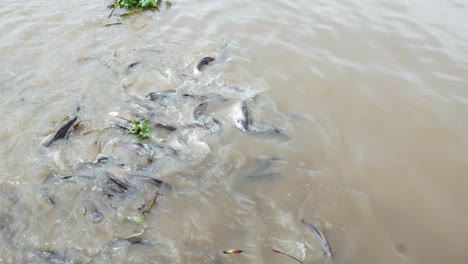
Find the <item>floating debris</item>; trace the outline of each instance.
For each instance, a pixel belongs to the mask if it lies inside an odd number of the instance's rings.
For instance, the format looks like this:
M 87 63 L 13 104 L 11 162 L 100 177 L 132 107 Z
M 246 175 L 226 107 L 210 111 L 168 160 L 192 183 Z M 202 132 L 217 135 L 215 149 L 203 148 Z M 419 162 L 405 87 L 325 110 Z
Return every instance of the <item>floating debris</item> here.
M 141 216 L 133 216 L 131 217 L 127 217 L 128 220 L 132 221 L 137 224 L 140 224 L 144 222 L 145 218 Z
M 149 120 L 145 117 L 140 117 L 140 121 L 133 121 L 135 120 L 129 121 L 133 124 L 123 133 L 128 134 L 135 134 L 140 139 L 147 139 L 149 136 L 146 134 L 152 131 L 150 123 L 149 125 Z
M 223 253 L 226 254 L 239 254 L 243 252 L 243 250 L 234 249 L 230 249 L 228 250 L 224 250 Z
M 130 235 L 124 238 L 121 239 L 125 240 L 129 240 L 140 236 L 144 234 L 145 230 L 146 229 L 141 229 L 141 231 L 137 233 Z
M 102 26 L 110 27 L 108 26 L 118 25 L 122 25 L 122 22 L 113 22 L 111 23 L 107 23 Z
M 131 11 L 129 11 L 120 15 L 121 16 L 125 16 L 139 12 L 149 9 L 154 9 L 158 11 L 160 11 L 160 7 L 163 1 L 161 0 L 146 0 L 142 1 L 128 0 L 114 0 L 114 2 L 107 6 L 112 9 L 108 17 L 109 18 L 112 16 L 114 12 L 117 7 L 127 9 Z M 166 8 L 170 8 L 172 5 L 171 1 L 166 0 L 165 3 Z
M 144 214 L 148 214 L 155 203 L 159 195 L 159 192 L 156 192 L 156 193 L 148 205 L 143 211 L 142 213 Z

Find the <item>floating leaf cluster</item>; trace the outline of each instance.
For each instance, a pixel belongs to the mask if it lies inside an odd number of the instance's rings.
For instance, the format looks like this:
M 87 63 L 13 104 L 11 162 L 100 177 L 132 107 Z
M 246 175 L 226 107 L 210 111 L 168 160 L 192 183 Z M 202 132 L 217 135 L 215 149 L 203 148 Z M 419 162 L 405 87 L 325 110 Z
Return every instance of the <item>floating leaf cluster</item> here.
M 159 9 L 163 1 L 161 0 L 115 0 L 115 2 L 108 6 L 111 8 L 117 8 L 115 7 L 130 9 L 136 9 L 140 8 L 144 9 L 151 8 Z M 170 7 L 172 5 L 170 1 L 165 1 L 166 7 Z
M 148 119 L 144 117 L 141 117 L 140 121 L 132 121 L 132 126 L 125 131 L 125 134 L 133 134 L 137 135 L 139 139 L 147 139 L 148 137 L 147 133 L 151 132 L 151 126 Z

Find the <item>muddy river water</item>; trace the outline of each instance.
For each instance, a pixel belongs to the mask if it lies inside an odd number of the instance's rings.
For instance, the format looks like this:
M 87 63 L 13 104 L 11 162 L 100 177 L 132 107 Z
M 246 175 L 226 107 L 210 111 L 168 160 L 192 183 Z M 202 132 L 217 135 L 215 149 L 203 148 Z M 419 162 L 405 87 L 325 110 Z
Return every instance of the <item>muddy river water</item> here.
M 7 1 L 0 5 L 0 263 L 409 263 L 468 263 L 468 201 L 468 3 L 460 0 L 442 1 L 404 0 L 296 1 L 214 1 L 174 0 L 171 8 L 119 17 L 120 9 L 109 19 L 108 1 Z M 144 116 L 152 128 L 146 140 L 123 132 L 130 125 L 125 119 L 137 120 Z M 57 130 L 77 115 L 67 139 L 58 139 L 47 147 Z M 193 68 L 206 55 L 216 59 L 195 76 Z M 331 248 L 331 256 L 326 253 L 326 243 L 302 221 L 319 229 Z

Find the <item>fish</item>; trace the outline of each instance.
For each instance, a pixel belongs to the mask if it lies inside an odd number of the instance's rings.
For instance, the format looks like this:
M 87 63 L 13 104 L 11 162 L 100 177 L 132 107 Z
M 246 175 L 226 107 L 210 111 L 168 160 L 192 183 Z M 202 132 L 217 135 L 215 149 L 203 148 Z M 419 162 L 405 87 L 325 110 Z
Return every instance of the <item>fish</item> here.
M 279 128 L 268 122 L 261 121 L 253 122 L 248 109 L 246 100 L 234 105 L 233 114 L 233 122 L 235 126 L 243 132 L 247 132 L 252 135 L 257 136 L 262 136 L 273 137 L 281 139 L 285 141 L 289 140 L 289 137 Z
M 219 130 L 222 130 L 223 126 L 222 122 L 216 118 L 212 117 L 213 122 L 218 126 Z
M 140 237 L 131 237 L 127 239 L 122 238 L 118 238 L 111 241 L 104 245 L 98 252 L 93 255 L 89 256 L 86 260 L 80 263 L 86 264 L 95 263 L 102 263 L 103 255 L 107 254 L 110 252 L 122 252 L 122 250 L 129 246 L 151 247 L 155 246 L 153 242 L 147 239 Z M 72 262 L 75 263 L 77 262 Z
M 302 264 L 303 262 L 303 261 L 296 257 L 286 253 L 280 251 L 275 249 L 272 249 L 273 252 L 286 256 L 293 259 Z
M 117 145 L 123 147 L 135 152 L 136 153 L 141 156 L 146 156 L 155 158 L 159 158 L 165 156 L 173 156 L 173 157 L 177 156 L 178 153 L 179 152 L 170 146 L 162 144 L 154 143 L 136 143 L 118 142 Z
M 108 162 L 109 162 L 109 158 L 107 157 L 100 157 L 98 158 L 92 163 L 97 164 L 104 164 Z
M 64 176 L 59 178 L 50 177 L 46 178 L 43 182 L 43 184 L 64 184 L 68 183 L 81 184 L 86 184 L 94 179 L 94 177 L 85 175 L 72 175 L 68 176 Z
M 221 133 L 223 129 L 223 125 L 221 121 L 215 118 L 210 116 L 208 120 L 204 121 L 203 124 L 211 133 L 215 134 L 219 134 Z
M 156 128 L 157 127 L 170 131 L 177 131 L 175 130 L 179 129 L 179 127 L 175 125 L 167 124 L 163 122 L 158 121 L 153 124 Z
M 247 175 L 247 178 L 258 180 L 263 179 L 270 179 L 277 176 L 281 175 L 281 172 L 277 169 L 274 168 L 275 162 L 279 160 L 280 159 L 274 158 L 272 159 L 258 160 L 256 165 L 253 169 L 251 173 Z
M 260 122 L 257 122 L 253 125 L 249 127 L 249 131 L 253 133 L 266 133 L 277 134 L 281 134 L 283 133 L 281 129 L 272 124 L 268 122 L 262 121 L 258 121 Z
M 136 143 L 118 142 L 116 146 L 125 148 L 132 151 L 141 156 L 147 157 L 151 160 L 153 158 L 161 158 L 166 156 L 177 157 L 178 151 L 168 145 L 161 144 L 155 143 Z
M 142 143 L 133 143 L 123 142 L 119 142 L 118 141 L 117 146 L 124 147 L 129 150 L 130 150 L 141 156 L 151 156 L 151 151 Z
M 131 128 L 132 126 L 131 122 L 125 121 L 112 120 L 112 123 L 113 127 L 119 128 L 120 129 L 127 130 Z
M 233 115 L 234 126 L 244 132 L 248 132 L 250 134 L 255 136 L 259 136 L 274 137 L 286 141 L 290 138 L 279 128 L 272 124 L 268 122 L 262 121 L 253 122 L 248 109 L 246 101 L 244 100 L 234 106 Z
M 141 237 L 133 237 L 126 240 L 126 242 L 127 240 L 130 244 L 135 245 L 139 244 L 144 245 L 142 244 L 151 245 L 151 242 L 148 240 Z
M 251 124 L 251 120 L 249 115 L 249 111 L 248 111 L 246 102 L 242 100 L 242 102 L 236 105 L 234 110 L 233 117 L 234 125 L 239 129 L 242 131 L 249 131 L 249 128 Z
M 146 99 L 148 99 L 152 101 L 156 101 L 164 99 L 171 96 L 177 95 L 177 92 L 174 90 L 164 90 L 166 91 L 153 92 L 149 93 L 146 97 Z
M 200 104 L 196 107 L 195 108 L 193 112 L 193 116 L 194 120 L 198 120 L 202 114 L 206 111 L 208 104 L 209 103 L 205 102 Z
M 229 100 L 229 99 L 219 94 L 215 93 L 201 94 L 202 95 L 194 94 L 190 94 L 186 93 L 181 95 L 183 96 L 181 97 L 187 98 L 191 98 L 199 100 L 203 102 L 209 102 L 218 100 L 219 101 L 225 102 Z
M 141 61 L 136 61 L 138 62 L 134 62 L 130 64 L 127 66 L 127 70 L 129 70 L 134 67 L 143 62 Z
M 281 141 L 289 141 L 290 139 L 287 134 L 286 134 L 279 128 L 272 124 L 268 122 L 261 121 L 253 124 L 249 126 L 249 130 L 248 133 L 254 136 L 261 137 L 271 138 L 275 138 Z
M 91 183 L 94 178 L 95 177 L 83 175 L 76 175 L 72 176 L 67 176 L 56 178 L 51 176 L 45 179 L 42 183 L 40 190 L 42 195 L 45 199 L 50 205 L 55 206 L 56 204 L 55 197 L 51 194 L 54 188 L 58 188 L 62 189 L 65 186 L 79 186 L 83 187 Z
M 143 175 L 129 174 L 128 177 L 137 178 L 145 181 L 146 182 L 156 186 L 160 188 L 168 189 L 169 190 L 173 188 L 172 185 L 165 182 L 161 180 L 147 176 Z
M 209 64 L 210 63 L 215 60 L 214 58 L 210 57 L 204 57 L 198 62 L 194 68 L 194 75 L 201 75 L 202 73 L 201 71 L 204 66 Z
M 78 116 L 76 116 L 71 120 L 69 121 L 58 130 L 50 142 L 49 142 L 44 146 L 48 147 L 54 142 L 60 139 L 64 138 L 68 138 L 68 136 L 72 129 L 82 121 L 80 121 L 75 124 L 78 118 Z
M 29 262 L 30 261 L 32 261 L 32 263 L 50 263 L 57 264 L 72 263 L 76 262 L 65 252 L 61 252 L 49 250 L 34 250 L 31 252 L 27 253 Z
M 205 254 L 203 254 L 205 258 L 209 260 L 211 263 L 216 264 L 220 264 L 222 263 L 213 256 L 214 255 L 210 255 L 203 253 Z
M 88 214 L 93 224 L 94 223 L 99 223 L 103 221 L 104 217 L 103 213 L 101 212 L 100 212 L 94 205 L 89 207 L 85 207 L 85 211 L 87 215 Z
M 171 156 L 175 157 L 177 156 L 179 152 L 175 149 L 168 145 L 161 144 L 155 143 L 146 143 L 148 144 L 143 144 L 146 149 L 151 152 L 151 156 L 155 158 L 165 156 Z
M 117 200 L 123 200 L 127 195 L 127 193 L 132 186 L 128 183 L 124 182 L 124 181 L 119 179 L 110 173 L 106 173 L 106 176 L 107 180 L 102 188 L 103 193 L 109 198 L 114 199 L 112 198 L 117 198 Z
M 130 103 L 131 108 L 138 112 L 138 115 L 141 116 L 145 116 L 147 117 L 152 115 L 156 112 L 162 111 L 162 110 L 168 106 L 166 106 L 158 102 L 149 102 L 155 104 L 153 105 L 148 104 L 148 102 L 142 103 L 137 102 L 134 102 Z
M 13 238 L 13 236 L 16 234 L 11 230 L 10 226 L 13 221 L 11 216 L 6 214 L 3 214 L 3 212 L 0 216 L 0 232 L 1 236 L 0 239 L 6 242 Z
M 127 183 L 117 178 L 113 175 L 109 173 L 106 174 L 106 175 L 109 180 L 113 183 L 119 188 L 118 192 L 126 192 L 131 186 Z
M 217 60 L 223 62 L 225 62 L 227 59 L 229 53 L 232 48 L 232 44 L 229 42 L 230 43 L 226 43 L 222 49 L 218 52 Z
M 260 158 L 253 159 L 248 159 L 245 164 L 236 171 L 236 174 L 254 180 L 258 180 L 271 179 L 278 176 L 282 175 L 281 171 L 276 167 L 276 163 L 281 159 L 277 158 L 266 158 L 268 159 Z
M 302 220 L 303 224 L 310 230 L 312 231 L 312 232 L 319 241 L 320 244 L 324 252 L 327 257 L 333 257 L 333 254 L 332 249 L 330 245 L 325 237 L 320 231 L 320 230 L 310 223 L 306 222 L 303 218 Z
M 147 172 L 151 168 L 146 165 L 142 165 L 127 163 L 120 163 L 116 165 L 118 166 L 118 167 L 123 169 L 128 173 L 145 172 Z

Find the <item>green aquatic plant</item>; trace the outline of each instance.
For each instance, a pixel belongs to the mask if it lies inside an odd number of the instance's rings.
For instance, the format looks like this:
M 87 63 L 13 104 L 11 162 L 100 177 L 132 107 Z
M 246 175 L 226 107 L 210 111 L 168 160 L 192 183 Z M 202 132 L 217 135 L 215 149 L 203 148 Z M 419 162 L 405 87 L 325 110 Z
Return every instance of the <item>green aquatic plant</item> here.
M 132 134 L 137 135 L 139 139 L 146 139 L 149 137 L 147 133 L 151 132 L 151 126 L 148 119 L 145 117 L 141 117 L 139 121 L 134 121 L 136 120 L 129 121 L 133 124 L 123 133 L 128 134 Z
M 111 5 L 110 3 L 109 8 L 113 8 L 109 16 L 110 17 L 113 13 L 113 12 L 117 7 L 130 10 L 130 11 L 121 15 L 121 16 L 125 16 L 131 14 L 147 9 L 155 9 L 159 11 L 160 8 L 162 4 L 163 0 L 115 0 Z M 166 8 L 170 8 L 173 4 L 168 0 L 165 1 Z
M 145 229 L 141 229 L 141 231 L 137 233 L 135 233 L 126 237 L 122 238 L 124 240 L 129 240 L 133 238 L 138 237 L 143 235 L 145 231 Z
M 129 217 L 127 217 L 127 220 L 132 221 L 136 224 L 138 224 L 138 225 L 143 223 L 145 220 L 146 219 L 142 216 L 136 215 Z

